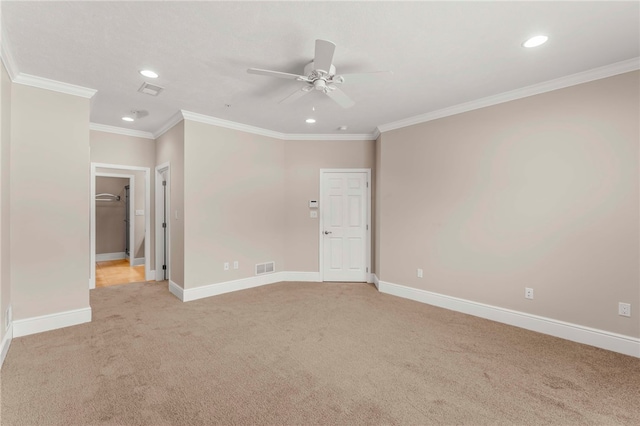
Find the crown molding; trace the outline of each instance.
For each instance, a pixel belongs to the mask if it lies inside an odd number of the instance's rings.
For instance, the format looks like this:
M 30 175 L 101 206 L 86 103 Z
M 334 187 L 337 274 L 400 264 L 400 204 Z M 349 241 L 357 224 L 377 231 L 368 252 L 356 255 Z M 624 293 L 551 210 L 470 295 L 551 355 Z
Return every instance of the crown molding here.
M 154 135 L 149 132 L 141 131 L 130 129 L 112 126 L 96 123 L 90 122 L 89 126 L 90 130 L 110 133 L 122 135 L 142 138 L 149 139 L 155 139 Z
M 537 84 L 532 85 L 495 95 L 457 105 L 439 110 L 415 116 L 378 126 L 379 132 L 385 132 L 450 116 L 523 98 L 601 79 L 640 69 L 640 56 L 631 59 L 574 74 Z
M 62 82 L 57 81 L 45 78 L 22 73 L 20 73 L 12 80 L 15 83 L 40 88 L 90 99 L 94 96 L 97 90 Z
M 12 82 L 18 74 L 18 69 L 16 63 L 9 46 L 8 36 L 6 32 L 5 27 L 2 27 L 0 35 L 1 38 L 0 43 L 0 56 L 3 63 Z
M 373 139 L 376 140 L 380 137 L 381 133 L 380 129 L 377 126 L 372 135 Z
M 305 140 L 324 141 L 368 141 L 375 140 L 372 134 L 283 134 L 282 140 L 297 140 L 301 141 Z
M 279 139 L 284 139 L 285 134 L 253 126 L 217 118 L 205 115 L 182 110 L 181 111 L 182 117 L 187 120 L 208 124 L 216 126 L 245 132 L 269 137 Z
M 183 116 L 182 111 L 178 111 L 162 126 L 157 131 L 153 133 L 153 139 L 157 139 L 177 124 L 183 120 Z
M 281 140 L 340 140 L 344 141 L 355 140 L 372 140 L 372 134 L 290 134 L 278 132 L 258 127 L 221 119 L 197 113 L 181 110 L 181 114 L 184 119 L 225 128 L 242 131 L 248 133 L 255 134 Z

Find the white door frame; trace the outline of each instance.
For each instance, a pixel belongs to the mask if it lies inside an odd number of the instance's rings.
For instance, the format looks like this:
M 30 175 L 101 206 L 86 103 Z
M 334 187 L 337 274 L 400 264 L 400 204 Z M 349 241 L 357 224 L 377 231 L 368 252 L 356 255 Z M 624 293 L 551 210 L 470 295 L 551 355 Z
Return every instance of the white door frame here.
M 367 210 L 366 215 L 367 219 L 366 242 L 366 272 L 367 282 L 372 282 L 371 253 L 371 247 L 372 243 L 371 234 L 372 230 L 371 217 L 371 185 L 371 168 L 355 168 L 353 169 L 320 169 L 320 191 L 318 215 L 319 215 L 319 271 L 320 281 L 324 282 L 324 242 L 323 233 L 324 229 L 323 216 L 323 204 L 325 189 L 323 184 L 324 180 L 324 175 L 328 173 L 367 173 L 367 195 L 366 206 Z
M 97 168 L 122 170 L 145 171 L 145 271 L 145 280 L 153 280 L 154 277 L 150 268 L 150 234 L 150 167 L 143 167 L 91 162 L 90 198 L 90 270 L 89 289 L 95 289 L 96 243 L 96 206 L 95 202 L 96 190 L 95 186 L 96 172 Z M 135 200 L 131 204 L 135 213 Z M 134 245 L 129 245 L 132 249 Z M 136 238 L 133 234 L 132 238 Z
M 170 243 L 171 226 L 170 213 L 170 163 L 166 162 L 155 167 L 155 244 L 155 250 L 156 258 L 155 262 L 156 268 L 156 278 L 159 279 L 163 273 L 161 269 L 163 262 L 162 255 L 163 250 L 162 243 L 162 234 L 163 230 L 162 225 L 162 216 L 163 208 L 161 195 L 163 191 L 161 173 L 166 172 L 166 202 L 167 206 L 166 229 L 166 246 L 167 254 L 166 259 L 167 273 L 166 273 L 168 281 L 171 278 L 170 273 L 171 268 Z

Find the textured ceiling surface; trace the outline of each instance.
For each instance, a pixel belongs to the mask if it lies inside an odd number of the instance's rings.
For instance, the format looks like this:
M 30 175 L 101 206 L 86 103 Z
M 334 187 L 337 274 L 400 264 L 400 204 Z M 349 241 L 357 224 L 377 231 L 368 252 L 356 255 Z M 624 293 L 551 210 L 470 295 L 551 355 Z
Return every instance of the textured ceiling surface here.
M 338 126 L 348 125 L 347 134 L 371 134 L 377 126 L 640 56 L 640 2 L 176 2 L 43 2 L 1 1 L 2 32 L 19 72 L 98 90 L 92 102 L 91 122 L 154 133 L 180 109 L 284 133 L 339 133 Z M 341 87 L 357 104 L 344 110 L 325 95 L 316 91 L 291 104 L 277 103 L 304 84 L 247 73 L 246 68 L 255 67 L 299 74 L 313 57 L 315 39 L 329 39 L 337 45 L 333 62 L 339 74 L 387 70 L 394 73 L 371 81 L 346 81 Z M 531 50 L 520 47 L 525 38 L 540 33 L 550 35 L 549 43 Z M 145 80 L 166 88 L 157 98 L 136 92 Z M 133 123 L 125 123 L 120 118 L 132 110 L 143 110 L 149 114 Z M 146 79 L 137 72 L 150 67 L 161 75 L 157 80 Z M 311 126 L 304 121 L 311 116 L 318 121 Z

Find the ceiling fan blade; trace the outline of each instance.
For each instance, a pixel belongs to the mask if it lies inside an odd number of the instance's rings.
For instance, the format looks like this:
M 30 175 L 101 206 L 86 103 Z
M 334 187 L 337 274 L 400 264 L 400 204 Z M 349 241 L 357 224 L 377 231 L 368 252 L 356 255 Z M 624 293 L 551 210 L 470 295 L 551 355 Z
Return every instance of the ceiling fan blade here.
M 321 70 L 328 74 L 331 66 L 336 45 L 330 41 L 317 39 L 315 43 L 315 47 L 314 68 L 317 70 Z
M 337 103 L 344 108 L 348 108 L 356 104 L 355 102 L 344 93 L 341 89 L 336 87 L 334 90 L 328 91 L 327 90 L 326 94 Z
M 295 91 L 283 99 L 278 102 L 278 103 L 283 104 L 289 104 L 294 102 L 312 91 L 313 90 L 306 90 L 307 86 L 304 87 Z
M 273 77 L 303 81 L 307 81 L 307 77 L 294 74 L 268 70 L 254 68 L 250 68 L 246 70 L 248 73 L 253 74 L 269 76 Z
M 376 81 L 377 79 L 391 76 L 394 73 L 391 71 L 375 71 L 373 72 L 368 72 L 348 74 L 340 74 L 339 76 L 335 76 L 334 79 L 338 77 L 343 77 L 344 82 L 353 83 L 368 83 Z

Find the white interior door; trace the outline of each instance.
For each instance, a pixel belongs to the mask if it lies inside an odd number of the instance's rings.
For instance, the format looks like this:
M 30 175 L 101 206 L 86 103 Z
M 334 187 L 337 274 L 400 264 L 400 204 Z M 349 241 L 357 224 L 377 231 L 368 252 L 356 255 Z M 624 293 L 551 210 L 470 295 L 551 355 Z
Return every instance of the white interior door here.
M 368 172 L 323 172 L 322 177 L 322 198 L 321 203 L 322 225 L 321 234 L 323 248 L 322 252 L 323 280 L 328 281 L 366 282 L 368 273 Z

